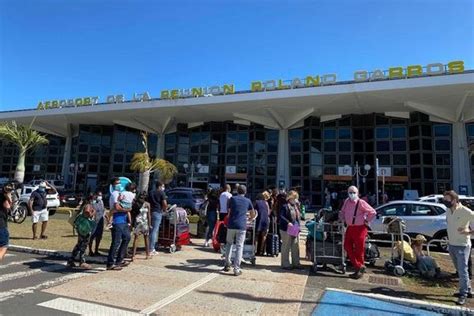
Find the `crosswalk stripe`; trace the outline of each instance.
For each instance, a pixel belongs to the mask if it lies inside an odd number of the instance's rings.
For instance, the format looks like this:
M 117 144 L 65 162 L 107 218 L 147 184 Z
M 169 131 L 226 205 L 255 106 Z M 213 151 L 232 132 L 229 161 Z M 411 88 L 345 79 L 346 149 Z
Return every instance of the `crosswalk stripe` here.
M 99 315 L 104 316 L 137 316 L 141 314 L 133 312 L 92 303 L 86 302 L 64 298 L 57 298 L 52 300 L 38 304 L 40 306 L 65 312 L 74 313 L 79 314 L 85 316 Z
M 29 260 L 24 260 L 11 262 L 0 266 L 0 270 L 11 266 L 18 265 L 27 264 L 36 262 L 40 262 L 39 261 L 38 259 L 27 259 Z
M 12 290 L 0 292 L 0 302 L 2 302 L 17 296 L 22 295 L 28 294 L 40 289 L 47 288 L 61 284 L 67 281 L 73 280 L 79 278 L 81 278 L 88 275 L 95 274 L 102 270 L 106 270 L 102 267 L 101 269 L 89 270 L 86 272 L 81 272 L 73 273 L 40 283 L 33 286 L 22 288 L 12 289 Z
M 38 268 L 29 270 L 6 274 L 0 276 L 0 283 L 2 282 L 9 281 L 22 278 L 27 277 L 45 272 L 52 272 L 64 269 L 66 265 L 64 264 L 51 264 L 53 265 L 48 265 Z

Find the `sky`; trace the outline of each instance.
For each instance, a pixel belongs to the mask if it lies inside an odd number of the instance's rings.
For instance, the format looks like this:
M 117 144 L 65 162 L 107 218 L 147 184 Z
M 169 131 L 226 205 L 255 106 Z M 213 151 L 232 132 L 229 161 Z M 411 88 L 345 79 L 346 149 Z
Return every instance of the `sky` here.
M 124 94 L 126 99 L 131 99 L 134 93 L 148 92 L 152 98 L 160 96 L 160 91 L 166 89 L 201 87 L 234 83 L 236 90 L 249 90 L 252 80 L 286 79 L 336 73 L 339 80 L 351 80 L 355 70 L 387 69 L 391 67 L 464 60 L 467 69 L 474 69 L 474 0 L 316 0 L 263 1 L 219 0 L 164 1 L 150 0 L 0 0 L 0 111 L 33 108 L 41 101 L 97 96 L 102 103 L 109 94 Z

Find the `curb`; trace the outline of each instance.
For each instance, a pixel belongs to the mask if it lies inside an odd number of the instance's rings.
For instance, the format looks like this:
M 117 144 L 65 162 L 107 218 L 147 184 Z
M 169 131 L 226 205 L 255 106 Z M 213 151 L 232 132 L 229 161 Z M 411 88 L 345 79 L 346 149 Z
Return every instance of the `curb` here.
M 358 295 L 381 300 L 386 301 L 392 303 L 403 305 L 415 308 L 420 309 L 436 312 L 445 315 L 457 315 L 461 316 L 474 314 L 474 310 L 465 307 L 451 306 L 443 304 L 437 303 L 427 302 L 419 300 L 400 298 L 396 297 L 392 297 L 380 294 L 368 293 L 360 293 L 348 290 L 339 289 L 331 288 L 324 289 L 336 292 L 341 292 L 351 294 Z
M 8 250 L 11 251 L 19 252 L 24 253 L 44 255 L 53 257 L 68 260 L 71 256 L 71 252 L 60 251 L 47 249 L 37 249 L 25 246 L 9 245 Z M 89 256 L 87 261 L 88 263 L 101 264 L 106 264 L 106 259 L 102 260 L 93 259 Z

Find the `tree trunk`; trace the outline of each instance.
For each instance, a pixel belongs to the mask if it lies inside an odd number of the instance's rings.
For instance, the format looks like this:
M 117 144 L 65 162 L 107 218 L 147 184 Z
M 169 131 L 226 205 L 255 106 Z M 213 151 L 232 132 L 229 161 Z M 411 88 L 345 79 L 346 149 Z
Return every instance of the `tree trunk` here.
M 19 154 L 18 160 L 15 172 L 14 179 L 20 183 L 23 183 L 25 174 L 25 163 L 26 151 L 20 149 Z
M 148 192 L 149 181 L 150 177 L 150 171 L 148 170 L 139 174 L 139 179 L 138 190 L 137 190 L 139 193 L 144 192 Z

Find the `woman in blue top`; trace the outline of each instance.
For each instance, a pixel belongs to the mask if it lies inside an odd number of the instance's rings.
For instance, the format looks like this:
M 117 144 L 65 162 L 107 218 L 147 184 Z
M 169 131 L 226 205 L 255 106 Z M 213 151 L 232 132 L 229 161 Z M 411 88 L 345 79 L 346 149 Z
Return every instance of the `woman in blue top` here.
M 258 214 L 256 221 L 256 231 L 257 235 L 256 242 L 256 249 L 257 247 L 256 256 L 263 256 L 265 251 L 266 239 L 269 227 L 269 220 L 270 210 L 268 202 L 267 202 L 270 198 L 270 194 L 265 191 L 257 196 L 257 199 L 255 204 L 255 208 Z

